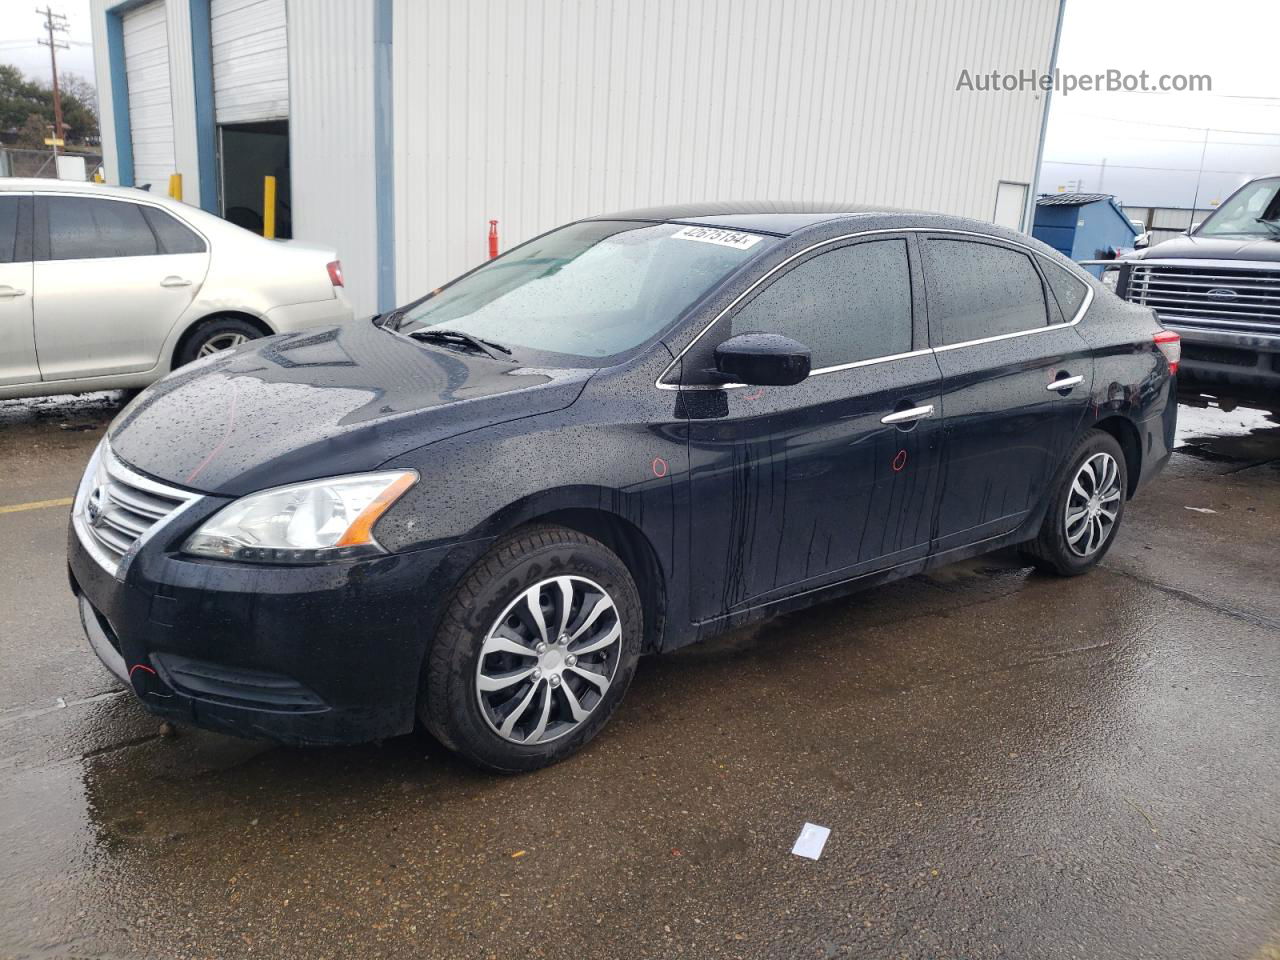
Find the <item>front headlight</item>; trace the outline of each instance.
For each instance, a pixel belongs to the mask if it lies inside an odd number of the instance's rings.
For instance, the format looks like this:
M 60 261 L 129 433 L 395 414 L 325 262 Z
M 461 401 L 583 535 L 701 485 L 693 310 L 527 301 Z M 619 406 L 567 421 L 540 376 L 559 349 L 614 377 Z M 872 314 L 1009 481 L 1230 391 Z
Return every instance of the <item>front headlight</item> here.
M 318 563 L 384 552 L 371 533 L 375 523 L 392 504 L 419 479 L 415 471 L 392 471 L 332 478 L 276 488 L 245 496 L 221 510 L 206 522 L 185 542 L 184 553 L 227 560 L 295 564 Z

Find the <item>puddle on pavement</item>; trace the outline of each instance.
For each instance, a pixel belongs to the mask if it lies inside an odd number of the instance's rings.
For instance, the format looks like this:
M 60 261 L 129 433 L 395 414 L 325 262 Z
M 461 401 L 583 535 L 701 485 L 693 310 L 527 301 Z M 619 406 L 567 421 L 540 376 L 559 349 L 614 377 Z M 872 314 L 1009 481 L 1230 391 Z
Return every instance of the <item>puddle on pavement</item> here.
M 1242 406 L 1226 411 L 1215 406 L 1199 407 L 1180 404 L 1175 446 L 1178 452 L 1206 461 L 1228 463 L 1259 463 L 1280 458 L 1280 414 Z

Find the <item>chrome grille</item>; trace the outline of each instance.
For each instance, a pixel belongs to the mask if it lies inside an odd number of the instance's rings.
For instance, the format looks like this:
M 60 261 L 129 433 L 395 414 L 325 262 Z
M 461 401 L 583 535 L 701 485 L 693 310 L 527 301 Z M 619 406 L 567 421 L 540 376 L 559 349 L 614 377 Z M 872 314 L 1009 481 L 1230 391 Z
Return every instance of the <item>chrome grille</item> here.
M 86 471 L 73 511 L 73 521 L 80 540 L 97 561 L 112 574 L 118 574 L 122 563 L 136 545 L 140 544 L 155 527 L 198 495 L 141 476 L 119 461 L 104 442 L 99 448 Z
M 1138 264 L 1133 265 L 1126 296 L 1130 301 L 1153 308 L 1161 318 L 1178 325 L 1247 332 L 1274 332 L 1280 329 L 1280 270 L 1229 269 L 1216 266 Z

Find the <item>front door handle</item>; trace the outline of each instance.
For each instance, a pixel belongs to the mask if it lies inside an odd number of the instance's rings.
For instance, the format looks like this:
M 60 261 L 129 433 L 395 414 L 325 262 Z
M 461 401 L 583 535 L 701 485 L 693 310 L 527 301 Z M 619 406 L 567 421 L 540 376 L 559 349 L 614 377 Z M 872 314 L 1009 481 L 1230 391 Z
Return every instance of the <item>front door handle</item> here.
M 933 405 L 924 405 L 888 414 L 881 419 L 881 424 L 894 425 L 918 421 L 932 416 L 934 409 Z
M 11 299 L 25 295 L 27 291 L 6 285 L 0 286 L 0 299 Z
M 1083 382 L 1084 377 L 1080 375 L 1076 375 L 1055 380 L 1046 385 L 1046 389 L 1050 391 L 1062 391 L 1069 390 L 1075 386 Z
M 171 275 L 162 280 L 160 285 L 163 287 L 183 287 L 190 286 L 192 281 L 175 275 Z

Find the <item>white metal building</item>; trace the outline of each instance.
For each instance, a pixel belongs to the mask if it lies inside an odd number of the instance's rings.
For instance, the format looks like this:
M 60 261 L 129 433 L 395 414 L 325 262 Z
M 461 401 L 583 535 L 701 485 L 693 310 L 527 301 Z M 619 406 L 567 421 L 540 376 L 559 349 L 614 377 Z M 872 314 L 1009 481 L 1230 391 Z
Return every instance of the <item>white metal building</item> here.
M 503 248 L 578 216 L 659 203 L 725 199 L 835 199 L 950 212 L 1019 226 L 1026 224 L 1048 103 L 1043 92 L 957 90 L 960 73 L 1051 69 L 1063 0 L 547 0 L 93 0 L 95 46 L 108 180 L 165 188 L 170 172 L 182 172 L 185 199 L 250 225 L 261 212 L 261 177 L 272 173 L 281 180 L 281 221 L 294 238 L 330 243 L 341 250 L 352 298 L 369 312 L 422 294 L 484 258 L 489 220 L 497 219 Z

